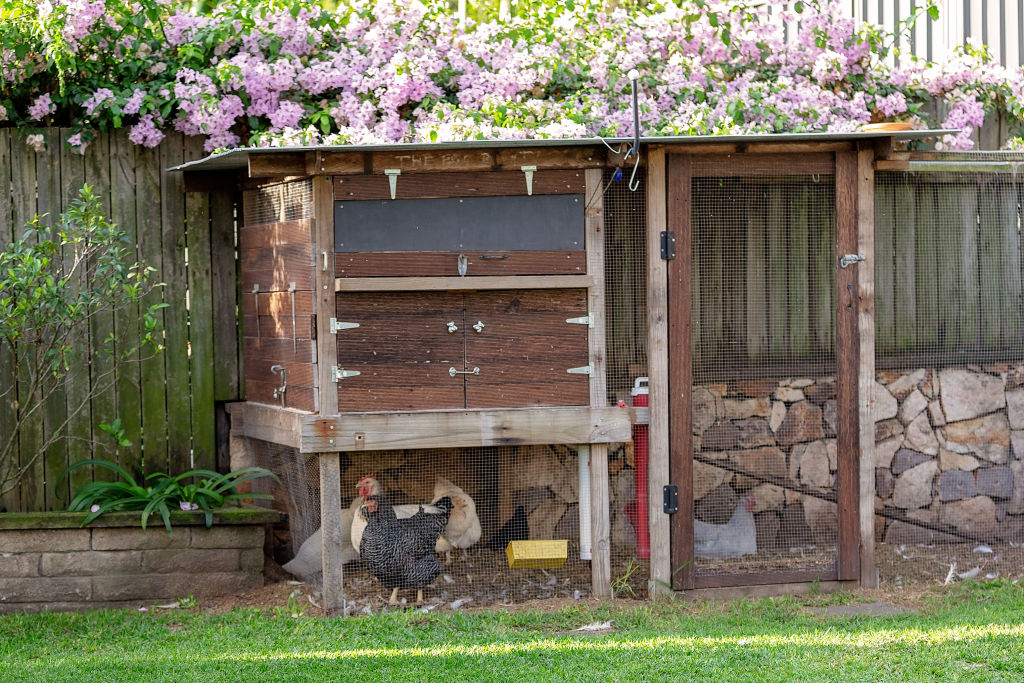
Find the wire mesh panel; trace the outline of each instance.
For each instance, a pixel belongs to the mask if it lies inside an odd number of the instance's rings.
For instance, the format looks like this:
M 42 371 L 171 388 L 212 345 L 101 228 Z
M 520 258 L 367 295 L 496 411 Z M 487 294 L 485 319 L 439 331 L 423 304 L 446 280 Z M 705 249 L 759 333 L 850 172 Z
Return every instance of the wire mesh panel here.
M 691 295 L 693 379 L 692 401 L 694 546 L 696 577 L 763 573 L 766 583 L 792 572 L 834 569 L 837 553 L 836 472 L 837 468 L 834 298 L 835 191 L 833 175 L 809 176 L 702 177 L 692 179 L 692 248 Z
M 1019 156 L 987 154 L 948 158 L 932 172 L 878 174 L 876 181 L 876 380 L 873 409 L 876 430 L 876 538 L 882 542 L 876 553 L 883 579 L 898 585 L 919 580 L 947 582 L 972 577 L 1019 577 L 1024 571 L 1024 343 L 1024 309 L 1022 305 L 1021 180 L 1009 165 L 992 172 L 958 171 L 956 164 L 965 161 L 1021 161 Z

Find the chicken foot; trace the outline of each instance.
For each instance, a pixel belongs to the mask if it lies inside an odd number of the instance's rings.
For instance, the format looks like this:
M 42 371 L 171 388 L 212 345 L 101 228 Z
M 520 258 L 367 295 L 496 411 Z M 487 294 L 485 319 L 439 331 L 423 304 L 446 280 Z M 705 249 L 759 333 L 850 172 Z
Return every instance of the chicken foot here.
M 399 589 L 397 586 L 393 588 L 391 595 L 389 599 L 389 605 L 399 605 L 400 603 L 398 599 L 398 593 Z

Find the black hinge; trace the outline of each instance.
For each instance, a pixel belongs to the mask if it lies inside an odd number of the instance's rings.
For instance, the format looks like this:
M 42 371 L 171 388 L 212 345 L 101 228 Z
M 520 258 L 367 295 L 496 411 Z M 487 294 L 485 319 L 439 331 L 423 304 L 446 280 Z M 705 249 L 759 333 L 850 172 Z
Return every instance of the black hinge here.
M 665 485 L 663 489 L 663 509 L 665 514 L 675 514 L 678 510 L 678 487 L 675 485 Z
M 661 259 L 670 260 L 675 258 L 675 244 L 676 240 L 674 231 L 661 231 Z

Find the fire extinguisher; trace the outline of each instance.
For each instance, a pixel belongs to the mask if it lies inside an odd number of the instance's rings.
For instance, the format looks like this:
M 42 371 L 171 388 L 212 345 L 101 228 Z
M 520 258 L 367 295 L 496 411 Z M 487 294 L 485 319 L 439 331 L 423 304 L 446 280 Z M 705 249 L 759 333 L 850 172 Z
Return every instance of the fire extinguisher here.
M 635 497 L 624 507 L 624 512 L 634 528 L 636 537 L 636 554 L 638 558 L 650 558 L 650 545 L 648 519 L 648 487 L 649 429 L 647 424 L 634 424 L 632 431 L 634 447 L 635 483 Z M 631 392 L 633 407 L 647 407 L 649 403 L 648 377 L 637 377 Z

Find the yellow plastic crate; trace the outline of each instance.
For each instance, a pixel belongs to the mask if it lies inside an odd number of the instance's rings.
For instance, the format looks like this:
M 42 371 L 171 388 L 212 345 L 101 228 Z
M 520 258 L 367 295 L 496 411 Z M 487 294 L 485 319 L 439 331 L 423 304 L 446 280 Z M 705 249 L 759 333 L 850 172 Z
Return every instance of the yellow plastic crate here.
M 564 539 L 559 540 L 523 540 L 511 541 L 506 548 L 506 553 L 510 568 L 517 569 L 557 568 L 562 566 L 567 558 L 568 541 Z

